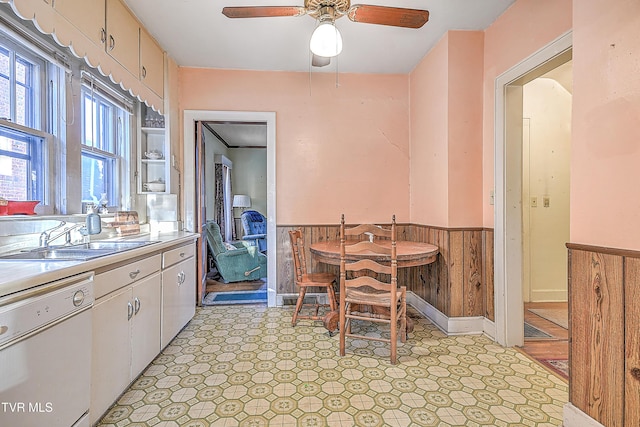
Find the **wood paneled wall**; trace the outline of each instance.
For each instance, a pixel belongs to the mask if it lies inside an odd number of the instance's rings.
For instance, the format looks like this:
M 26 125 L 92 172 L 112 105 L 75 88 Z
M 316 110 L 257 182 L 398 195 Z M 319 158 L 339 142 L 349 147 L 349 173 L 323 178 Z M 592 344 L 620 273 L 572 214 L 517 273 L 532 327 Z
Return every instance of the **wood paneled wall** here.
M 493 288 L 493 230 L 479 229 L 450 229 L 410 224 L 397 224 L 398 239 L 430 243 L 439 247 L 440 251 L 437 261 L 429 265 L 399 269 L 399 282 L 406 284 L 408 289 L 449 317 L 483 316 L 494 319 Z M 277 274 L 277 294 L 294 294 L 298 293 L 293 280 L 293 264 L 288 231 L 297 228 L 304 230 L 308 267 L 314 271 L 339 273 L 338 267 L 318 263 L 314 260 L 308 248 L 313 243 L 322 241 L 339 239 L 339 225 L 277 226 L 278 269 Z
M 637 300 L 640 295 L 640 253 L 580 245 L 568 244 L 569 250 L 570 376 L 570 402 L 582 411 L 602 424 L 608 426 L 640 426 L 640 305 Z

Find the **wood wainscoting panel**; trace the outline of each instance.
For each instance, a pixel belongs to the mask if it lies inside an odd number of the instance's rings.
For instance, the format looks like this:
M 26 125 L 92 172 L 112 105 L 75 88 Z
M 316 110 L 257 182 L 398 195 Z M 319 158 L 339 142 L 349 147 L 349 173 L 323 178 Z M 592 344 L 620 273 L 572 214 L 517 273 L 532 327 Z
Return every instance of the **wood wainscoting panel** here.
M 423 266 L 405 268 L 399 269 L 399 282 L 405 285 L 408 291 L 412 292 L 448 317 L 481 316 L 490 314 L 492 321 L 494 316 L 493 301 L 493 232 L 480 229 L 450 229 L 414 224 L 398 224 L 398 239 L 429 243 L 438 246 L 439 252 L 436 262 Z M 313 271 L 339 274 L 339 267 L 317 262 L 311 255 L 309 248 L 312 243 L 330 240 L 339 240 L 339 225 L 277 226 L 278 275 L 277 292 L 281 294 L 297 293 L 293 278 L 293 265 L 288 230 L 302 228 L 305 238 L 307 266 Z M 486 288 L 490 282 L 491 290 Z M 488 253 L 492 258 L 487 259 Z
M 634 426 L 640 426 L 640 259 L 627 257 L 625 260 L 625 276 L 624 280 L 625 302 L 625 359 L 626 363 L 625 370 L 625 413 L 624 425 L 629 427 Z
M 569 250 L 569 273 L 570 355 L 570 402 L 582 411 L 599 422 L 609 427 L 622 426 L 624 414 L 624 317 L 623 272 L 623 256 L 614 255 L 582 250 Z
M 463 316 L 484 316 L 485 308 L 484 292 L 483 257 L 483 247 L 482 230 L 463 231 L 463 240 L 464 266 L 463 273 L 464 277 L 463 282 L 464 289 L 463 308 Z
M 450 251 L 448 260 L 449 278 L 450 280 L 448 284 L 449 288 L 449 305 L 448 310 L 444 310 L 444 314 L 450 317 L 464 317 L 464 231 L 457 230 L 449 231 L 449 237 Z
M 432 228 L 429 230 L 430 242 L 438 247 L 440 254 L 433 268 L 435 268 L 434 276 L 430 278 L 432 283 L 431 286 L 431 301 L 428 302 L 441 312 L 446 314 L 449 310 L 450 292 L 450 278 L 448 266 L 448 260 L 450 252 L 449 239 L 449 231 L 442 229 Z
M 490 320 L 495 321 L 494 271 L 494 234 L 493 230 L 485 230 L 483 234 L 483 245 L 484 273 L 485 295 L 485 311 L 484 316 Z

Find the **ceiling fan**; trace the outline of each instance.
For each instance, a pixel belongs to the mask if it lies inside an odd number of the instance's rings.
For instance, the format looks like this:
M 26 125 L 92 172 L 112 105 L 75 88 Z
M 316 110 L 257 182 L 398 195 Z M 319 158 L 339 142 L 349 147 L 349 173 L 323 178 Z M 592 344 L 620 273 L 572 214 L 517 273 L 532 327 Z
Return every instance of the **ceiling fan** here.
M 221 13 L 230 18 L 286 17 L 308 15 L 316 19 L 319 23 L 311 38 L 310 47 L 312 54 L 312 65 L 318 67 L 329 65 L 331 57 L 338 55 L 342 49 L 342 38 L 334 24 L 335 20 L 346 15 L 352 22 L 358 22 L 416 29 L 421 27 L 428 21 L 429 12 L 425 10 L 369 5 L 351 5 L 349 0 L 304 0 L 304 6 L 256 6 L 224 7 Z

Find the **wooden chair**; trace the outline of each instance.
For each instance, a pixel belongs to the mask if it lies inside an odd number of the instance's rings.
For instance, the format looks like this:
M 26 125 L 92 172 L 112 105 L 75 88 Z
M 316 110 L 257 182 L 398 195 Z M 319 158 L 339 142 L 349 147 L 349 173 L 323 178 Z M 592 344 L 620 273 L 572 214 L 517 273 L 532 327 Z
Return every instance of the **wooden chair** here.
M 294 263 L 295 283 L 299 289 L 299 295 L 296 303 L 296 307 L 292 319 L 292 326 L 296 325 L 298 319 L 324 320 L 324 315 L 319 315 L 319 310 L 321 306 L 328 306 L 324 304 L 317 303 L 313 304 L 314 308 L 314 314 L 310 315 L 304 315 L 300 314 L 301 309 L 308 304 L 304 304 L 304 298 L 308 288 L 315 287 L 325 288 L 327 293 L 328 305 L 331 311 L 337 311 L 337 305 L 336 297 L 333 285 L 336 281 L 336 275 L 329 273 L 308 273 L 307 271 L 304 240 L 304 236 L 301 229 L 289 231 Z
M 390 342 L 390 359 L 392 364 L 396 364 L 398 327 L 401 341 L 405 343 L 407 336 L 406 297 L 406 287 L 398 287 L 397 280 L 396 226 L 394 214 L 390 230 L 369 224 L 365 224 L 346 229 L 344 215 L 342 215 L 340 229 L 340 302 L 339 307 L 340 355 L 345 356 L 346 337 Z M 351 333 L 352 320 L 363 320 L 390 324 L 390 339 L 382 338 Z M 346 257 L 350 254 L 361 254 L 364 253 L 371 254 L 370 258 L 363 257 L 357 261 L 347 262 Z M 374 241 L 376 237 L 390 240 L 390 246 L 382 246 Z M 389 282 L 379 280 L 379 275 L 387 275 Z M 381 256 L 390 261 L 383 264 L 379 261 Z M 367 271 L 376 275 L 363 275 Z M 347 279 L 348 272 L 350 277 L 359 276 Z

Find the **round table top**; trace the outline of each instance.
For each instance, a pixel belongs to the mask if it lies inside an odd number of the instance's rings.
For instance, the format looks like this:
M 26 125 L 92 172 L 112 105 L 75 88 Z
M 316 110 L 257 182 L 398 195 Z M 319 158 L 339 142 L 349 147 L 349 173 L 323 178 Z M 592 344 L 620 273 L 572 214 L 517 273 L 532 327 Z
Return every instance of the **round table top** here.
M 424 265 L 432 263 L 436 260 L 439 250 L 437 246 L 427 243 L 408 241 L 403 241 L 397 240 L 396 244 L 398 267 L 410 267 Z M 316 261 L 333 265 L 340 265 L 340 243 L 337 239 L 332 241 L 318 242 L 311 245 L 310 250 Z M 373 254 L 369 251 L 363 251 L 358 253 L 347 254 L 346 259 L 350 261 L 356 261 L 364 257 L 374 259 L 378 257 L 380 261 L 388 260 L 390 256 Z M 390 240 L 377 240 L 376 243 L 382 246 L 390 246 Z

